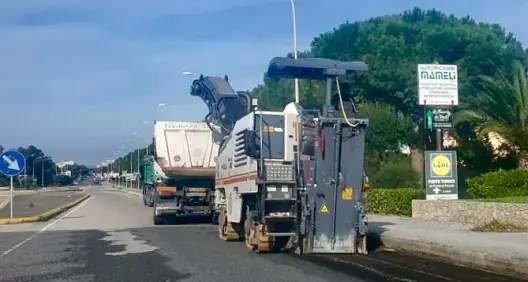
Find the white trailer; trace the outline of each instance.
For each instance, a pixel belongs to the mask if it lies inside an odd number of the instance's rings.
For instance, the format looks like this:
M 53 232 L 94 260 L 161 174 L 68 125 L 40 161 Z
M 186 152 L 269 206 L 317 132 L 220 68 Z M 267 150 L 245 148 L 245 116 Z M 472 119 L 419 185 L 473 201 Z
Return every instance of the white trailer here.
M 182 122 L 156 121 L 154 127 L 154 156 L 147 156 L 144 161 L 144 203 L 154 207 L 153 216 L 154 223 L 158 224 L 164 222 L 167 217 L 190 213 L 203 213 L 214 214 L 214 184 L 218 146 L 213 142 L 211 131 L 205 122 Z

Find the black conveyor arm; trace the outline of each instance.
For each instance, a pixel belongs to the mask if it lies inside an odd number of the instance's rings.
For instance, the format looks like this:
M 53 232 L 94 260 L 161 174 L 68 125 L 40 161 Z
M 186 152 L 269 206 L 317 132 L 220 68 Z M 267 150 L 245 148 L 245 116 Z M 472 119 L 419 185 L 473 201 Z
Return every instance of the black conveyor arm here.
M 236 92 L 229 83 L 227 75 L 223 78 L 206 76 L 201 75 L 199 79 L 194 80 L 191 86 L 191 95 L 200 97 L 204 102 L 208 108 L 209 112 L 206 117 L 206 122 L 215 124 L 221 127 L 221 134 L 225 136 L 232 130 L 236 121 L 248 113 L 249 97 L 245 92 Z

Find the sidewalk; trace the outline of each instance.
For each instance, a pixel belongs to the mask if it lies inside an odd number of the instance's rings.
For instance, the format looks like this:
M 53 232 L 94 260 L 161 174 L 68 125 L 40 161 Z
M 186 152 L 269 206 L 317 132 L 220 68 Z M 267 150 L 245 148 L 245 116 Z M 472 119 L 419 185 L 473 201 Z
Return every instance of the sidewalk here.
M 431 222 L 393 216 L 369 215 L 369 227 L 374 238 L 378 235 L 385 248 L 421 253 L 454 263 L 490 271 L 513 275 L 512 271 L 528 277 L 528 233 L 493 233 L 475 232 L 460 224 L 452 223 Z

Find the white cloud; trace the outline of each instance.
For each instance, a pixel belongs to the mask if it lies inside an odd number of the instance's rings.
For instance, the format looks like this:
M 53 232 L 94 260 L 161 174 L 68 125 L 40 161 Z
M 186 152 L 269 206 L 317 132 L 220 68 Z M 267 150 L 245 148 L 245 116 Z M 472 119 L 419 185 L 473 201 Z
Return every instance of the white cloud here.
M 23 0 L 17 1 L 0 1 L 0 23 L 20 20 L 29 15 L 43 14 L 53 12 L 72 12 L 78 14 L 90 15 L 96 17 L 101 20 L 118 21 L 141 20 L 170 16 L 181 15 L 198 14 L 223 11 L 236 8 L 265 5 L 277 2 L 283 2 L 286 0 L 225 0 L 221 1 L 215 0 L 158 0 L 154 3 L 150 1 L 135 1 L 115 0 L 111 1 L 101 0 L 33 0 L 31 1 Z
M 23 119 L 3 125 L 2 129 L 13 134 L 1 137 L 4 144 L 22 144 L 32 140 L 54 156 L 65 159 L 76 148 L 85 148 L 119 139 L 133 131 L 145 119 L 151 120 L 157 115 L 176 120 L 202 119 L 205 113 L 205 107 L 199 99 L 188 95 L 191 79 L 181 75 L 182 71 L 191 71 L 196 74 L 215 75 L 228 74 L 235 88 L 241 90 L 249 89 L 259 83 L 271 57 L 289 52 L 291 48 L 291 38 L 278 38 L 252 42 L 238 41 L 213 42 L 201 41 L 179 41 L 177 50 L 171 50 L 158 42 L 141 41 L 116 35 L 104 29 L 79 24 L 75 25 L 33 26 L 0 28 L 0 41 L 12 43 L 0 46 L 0 96 L 7 97 L 8 103 L 0 103 L 0 112 Z M 164 109 L 156 109 L 157 102 L 166 102 L 170 105 Z M 90 158 L 93 154 L 84 154 L 88 149 L 76 152 Z M 146 135 L 150 134 L 150 129 L 146 127 L 141 131 Z
M 24 144 L 31 140 L 59 159 L 78 158 L 82 162 L 97 163 L 107 153 L 111 155 L 115 150 L 113 146 L 136 130 L 146 139 L 151 133 L 150 127 L 141 125 L 141 121 L 159 118 L 178 120 L 201 119 L 206 112 L 202 102 L 188 93 L 192 78 L 180 75 L 183 70 L 198 74 L 228 76 L 236 90 L 250 89 L 259 83 L 271 57 L 291 52 L 292 46 L 289 4 L 287 0 L 160 0 L 154 1 L 94 0 L 19 0 L 15 1 L 0 1 L 0 93 L 3 101 L 0 105 L 0 111 L 6 116 L 20 119 L 5 119 L 1 129 L 11 135 L 2 134 L 0 143 L 10 145 Z M 158 34 L 137 34 L 138 27 L 165 17 L 186 14 L 210 13 L 249 6 L 258 14 L 261 5 L 279 3 L 284 9 L 268 17 L 278 17 L 272 33 L 281 35 L 262 38 L 246 27 L 234 30 L 237 38 L 204 41 L 190 40 L 180 27 L 178 32 Z M 392 6 L 380 12 L 379 4 L 365 4 L 360 11 L 348 1 L 328 8 L 323 1 L 302 1 L 297 2 L 299 20 L 300 42 L 307 44 L 317 32 L 323 32 L 348 19 L 355 20 L 358 16 L 377 15 L 403 9 Z M 491 17 L 501 19 L 507 26 L 519 27 L 515 24 L 521 9 L 503 7 Z M 306 16 L 327 8 L 332 19 Z M 207 23 L 202 23 L 201 27 L 216 23 L 214 14 L 204 16 Z M 410 0 L 399 4 L 407 9 L 413 6 Z M 155 106 L 163 101 L 169 105 L 161 109 Z M 479 16 L 490 7 L 474 12 Z M 240 25 L 245 23 L 244 15 L 240 16 Z M 470 8 L 458 8 L 461 14 Z M 261 24 L 269 20 L 263 16 Z M 300 46 L 301 51 L 309 46 Z

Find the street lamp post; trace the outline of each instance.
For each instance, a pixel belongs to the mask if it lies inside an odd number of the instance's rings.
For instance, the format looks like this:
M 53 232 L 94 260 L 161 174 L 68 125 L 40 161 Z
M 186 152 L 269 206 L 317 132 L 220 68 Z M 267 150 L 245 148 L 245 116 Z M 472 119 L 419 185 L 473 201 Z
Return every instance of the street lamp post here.
M 293 36 L 293 51 L 294 59 L 297 60 L 298 58 L 297 36 L 296 10 L 294 0 L 290 0 L 291 7 L 292 13 Z M 299 103 L 300 98 L 299 91 L 299 81 L 297 78 L 294 80 L 295 98 L 295 103 Z
M 118 186 L 120 189 L 122 184 L 121 181 L 121 174 L 122 170 L 121 166 L 122 162 L 121 159 L 122 158 L 118 159 Z
M 146 154 L 147 155 L 149 155 L 149 149 L 150 143 L 147 138 Z M 144 124 L 148 125 L 149 123 L 149 122 L 145 120 L 144 122 L 143 120 L 143 124 Z
M 139 191 L 140 187 L 140 176 L 139 178 L 140 170 L 140 158 L 141 142 L 138 142 L 137 149 L 137 172 L 136 176 L 137 188 Z M 135 132 L 132 133 L 132 134 L 137 137 L 137 133 Z
M 140 149 L 138 146 L 137 155 L 137 176 L 136 174 L 137 182 L 137 187 L 139 191 L 140 189 Z

